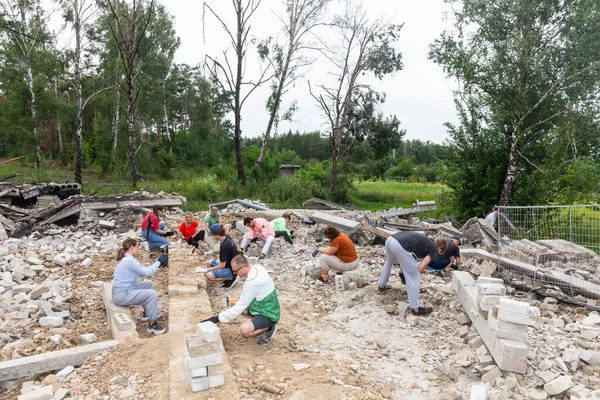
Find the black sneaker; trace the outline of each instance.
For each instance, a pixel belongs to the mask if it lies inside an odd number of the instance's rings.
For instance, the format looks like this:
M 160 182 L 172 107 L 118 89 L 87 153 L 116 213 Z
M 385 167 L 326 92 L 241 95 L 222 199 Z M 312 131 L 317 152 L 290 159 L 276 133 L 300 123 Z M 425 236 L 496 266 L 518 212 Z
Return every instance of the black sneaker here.
M 337 270 L 336 275 L 343 275 L 344 272 L 340 271 L 338 271 Z
M 277 326 L 275 324 L 271 329 L 263 333 L 264 336 L 259 339 L 258 344 L 262 345 L 266 345 L 270 344 L 277 330 Z
M 234 278 L 223 282 L 222 287 L 226 288 L 230 288 L 234 286 L 238 281 L 238 277 L 236 275 Z
M 141 321 L 145 322 L 149 321 L 149 319 L 146 312 L 144 311 L 141 318 Z M 157 319 L 160 319 L 162 315 L 163 314 L 159 313 L 158 312 Z
M 165 333 L 166 329 L 158 324 L 157 322 L 152 323 L 154 324 L 149 325 L 147 331 L 148 333 L 152 333 L 155 335 L 163 335 L 161 334 Z
M 329 280 L 325 280 L 321 277 L 317 278 L 317 281 L 322 283 L 323 285 L 327 285 L 329 284 Z
M 392 287 L 388 285 L 384 286 L 386 287 L 382 287 L 378 286 L 377 293 L 378 294 L 384 294 L 388 291 L 392 289 Z
M 411 311 L 412 315 L 419 316 L 426 316 L 430 314 L 433 310 L 431 307 L 420 307 L 417 309 L 411 309 Z
M 402 271 L 400 273 L 399 271 L 399 276 L 403 284 L 406 285 L 406 280 L 404 275 Z
M 312 257 L 316 257 L 318 253 L 318 248 L 315 248 L 312 253 Z

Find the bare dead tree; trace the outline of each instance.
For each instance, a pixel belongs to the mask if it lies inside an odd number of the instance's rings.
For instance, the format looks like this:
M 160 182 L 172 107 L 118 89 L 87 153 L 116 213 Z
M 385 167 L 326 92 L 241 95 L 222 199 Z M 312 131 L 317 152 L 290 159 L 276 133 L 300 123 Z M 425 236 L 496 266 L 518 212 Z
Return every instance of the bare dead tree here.
M 234 115 L 234 143 L 238 178 L 241 184 L 245 184 L 246 179 L 242 161 L 241 146 L 241 113 L 243 105 L 250 95 L 259 87 L 271 79 L 270 68 L 261 68 L 258 79 L 254 81 L 244 79 L 244 64 L 249 43 L 248 38 L 251 26 L 249 21 L 260 5 L 261 0 L 232 0 L 236 16 L 236 24 L 235 29 L 230 29 L 223 20 L 208 4 L 204 3 L 204 10 L 208 10 L 219 22 L 229 38 L 235 57 L 235 67 L 231 65 L 227 50 L 223 51 L 223 62 L 212 56 L 206 56 L 205 64 L 211 76 L 218 84 L 224 93 L 230 94 L 227 98 L 228 105 Z
M 336 189 L 338 180 L 338 172 L 340 159 L 344 152 L 343 139 L 347 127 L 348 113 L 356 103 L 362 91 L 370 90 L 369 86 L 360 81 L 360 77 L 371 71 L 380 80 L 384 75 L 402 69 L 401 55 L 392 47 L 397 38 L 402 25 L 395 25 L 379 20 L 370 21 L 361 6 L 355 7 L 347 0 L 344 14 L 336 18 L 334 23 L 339 35 L 339 44 L 335 47 L 327 47 L 322 52 L 332 65 L 331 81 L 337 84 L 326 83 L 318 84 L 315 89 L 309 84 L 310 93 L 317 103 L 327 121 L 330 131 L 332 159 L 332 167 L 330 179 L 330 187 L 332 191 Z
M 11 39 L 22 54 L 25 65 L 25 80 L 28 87 L 30 98 L 29 104 L 31 116 L 32 130 L 35 146 L 35 156 L 36 166 L 39 170 L 42 166 L 42 159 L 39 132 L 39 122 L 37 118 L 37 103 L 36 94 L 34 88 L 34 74 L 32 64 L 32 55 L 34 51 L 34 47 L 41 41 L 44 34 L 44 28 L 45 22 L 42 18 L 42 13 L 40 5 L 38 1 L 17 0 L 0 0 L 0 13 L 3 19 L 6 23 L 6 33 Z
M 133 0 L 131 6 L 124 2 L 113 4 L 111 0 L 101 0 L 103 4 L 107 6 L 115 23 L 116 27 L 109 23 L 111 33 L 115 41 L 123 69 L 125 82 L 118 82 L 127 94 L 127 122 L 129 141 L 129 159 L 132 187 L 137 185 L 136 149 L 135 120 L 135 109 L 141 88 L 137 85 L 137 78 L 141 69 L 141 65 L 139 53 L 141 41 L 145 36 L 146 31 L 153 14 L 154 0 Z
M 288 87 L 299 77 L 299 71 L 313 62 L 300 54 L 305 47 L 302 40 L 310 33 L 312 29 L 321 24 L 321 16 L 330 0 L 285 0 L 286 12 L 285 18 L 277 16 L 283 25 L 287 42 L 282 46 L 274 45 L 273 54 L 265 48 L 264 56 L 276 72 L 273 87 L 273 91 L 268 101 L 269 119 L 263 139 L 261 151 L 256 163 L 256 167 L 260 167 L 264 159 L 273 127 L 279 123 L 280 107 L 283 95 L 287 92 Z M 295 108 L 295 104 L 283 115 L 290 116 Z

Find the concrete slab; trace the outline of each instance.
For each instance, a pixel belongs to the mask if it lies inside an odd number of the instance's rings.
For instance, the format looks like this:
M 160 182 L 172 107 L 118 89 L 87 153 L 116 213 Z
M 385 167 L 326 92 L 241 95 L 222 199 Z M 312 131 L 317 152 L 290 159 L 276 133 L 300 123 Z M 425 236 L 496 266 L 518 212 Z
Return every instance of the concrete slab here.
M 111 340 L 98 343 L 50 352 L 12 360 L 0 363 L 0 381 L 3 381 L 22 378 L 51 371 L 60 370 L 70 365 L 75 366 L 81 365 L 89 358 L 94 355 L 116 346 L 120 343 L 115 340 Z
M 536 281 L 569 286 L 575 294 L 576 293 L 592 299 L 600 299 L 600 285 L 557 271 L 548 270 L 543 267 L 536 266 L 496 255 L 480 249 L 461 249 L 461 256 L 467 258 L 471 257 L 494 261 L 498 263 L 500 267 L 527 276 Z
M 312 217 L 316 222 L 333 226 L 344 232 L 348 232 L 354 229 L 360 225 L 360 222 L 357 221 L 339 217 L 321 211 L 317 211 L 312 214 Z

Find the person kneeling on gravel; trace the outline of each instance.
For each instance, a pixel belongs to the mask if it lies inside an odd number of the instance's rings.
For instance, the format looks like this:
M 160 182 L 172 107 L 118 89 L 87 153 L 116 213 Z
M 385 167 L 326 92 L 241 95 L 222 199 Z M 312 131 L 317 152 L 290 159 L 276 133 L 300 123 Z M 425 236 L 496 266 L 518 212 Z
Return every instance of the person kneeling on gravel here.
M 233 321 L 245 311 L 252 320 L 242 324 L 240 330 L 243 337 L 248 338 L 259 336 L 258 344 L 267 345 L 271 342 L 277 330 L 276 324 L 280 318 L 280 307 L 274 283 L 265 268 L 259 265 L 250 265 L 246 257 L 239 254 L 232 261 L 232 269 L 235 274 L 246 278 L 239 298 L 234 306 L 202 322 L 210 321 L 214 323 L 227 323 Z
M 420 277 L 426 267 L 438 255 L 438 246 L 435 242 L 424 235 L 416 232 L 399 232 L 386 239 L 385 246 L 386 261 L 383 268 L 378 284 L 378 294 L 384 294 L 390 287 L 386 285 L 391 274 L 391 269 L 393 264 L 399 264 L 402 270 L 401 274 L 404 276 L 410 307 L 413 315 L 421 316 L 425 316 L 431 313 L 433 309 L 430 307 L 421 307 L 419 302 L 420 286 Z M 422 258 L 422 262 L 418 263 L 418 258 Z
M 206 280 L 214 282 L 223 282 L 222 287 L 229 288 L 237 283 L 237 278 L 232 271 L 232 261 L 239 253 L 237 247 L 230 236 L 225 233 L 225 229 L 219 224 L 214 224 L 210 226 L 209 231 L 212 236 L 221 243 L 219 251 L 219 261 L 215 260 L 209 260 L 206 264 Z
M 143 266 L 134 258 L 137 256 L 138 244 L 136 240 L 129 238 L 122 243 L 122 248 L 118 250 L 117 259 L 118 263 L 113 275 L 112 286 L 112 298 L 114 303 L 119 306 L 141 305 L 145 309 L 141 320 L 149 322 L 147 331 L 156 335 L 162 335 L 166 330 L 156 322 L 160 316 L 158 312 L 158 294 L 154 289 L 154 285 L 152 281 L 139 281 L 138 277 L 144 277 L 151 276 L 156 272 L 159 267 L 168 267 L 168 256 L 165 254 L 161 254 L 156 262 L 147 268 Z

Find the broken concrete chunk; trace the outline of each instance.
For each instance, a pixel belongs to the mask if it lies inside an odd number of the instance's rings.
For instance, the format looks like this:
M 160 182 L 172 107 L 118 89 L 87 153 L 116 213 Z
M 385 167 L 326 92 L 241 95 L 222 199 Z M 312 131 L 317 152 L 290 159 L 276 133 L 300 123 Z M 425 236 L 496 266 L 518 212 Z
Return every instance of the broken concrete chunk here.
M 92 265 L 93 261 L 91 258 L 87 258 L 79 265 L 82 267 L 90 267 Z
M 62 325 L 63 325 L 64 321 L 62 317 L 58 316 L 48 316 L 40 318 L 39 323 L 41 326 L 48 327 L 58 327 Z
M 467 325 L 471 323 L 471 321 L 468 315 L 464 313 L 461 313 L 456 316 L 456 318 L 457 322 L 461 325 Z
M 549 382 L 544 385 L 544 389 L 549 395 L 553 396 L 558 395 L 564 392 L 569 389 L 572 385 L 572 376 L 563 375 Z

